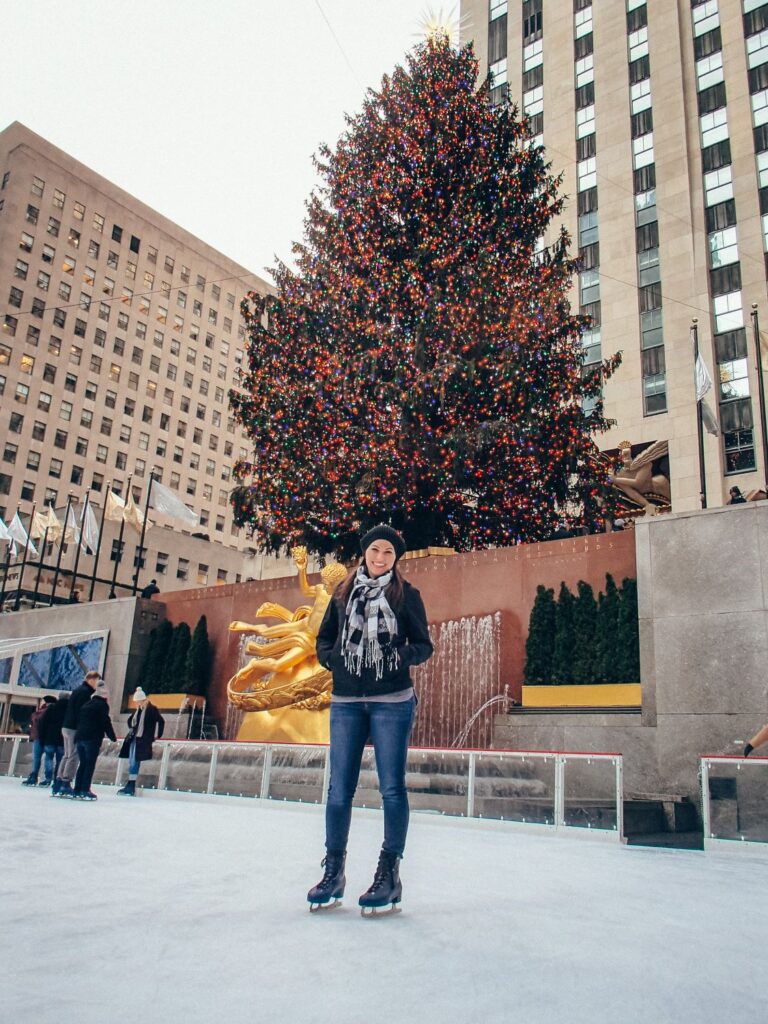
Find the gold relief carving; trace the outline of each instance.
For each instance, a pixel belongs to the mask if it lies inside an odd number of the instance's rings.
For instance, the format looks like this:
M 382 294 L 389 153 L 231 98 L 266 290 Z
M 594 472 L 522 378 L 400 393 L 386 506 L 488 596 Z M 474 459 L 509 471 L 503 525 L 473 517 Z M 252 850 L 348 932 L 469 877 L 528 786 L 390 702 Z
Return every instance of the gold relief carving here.
M 302 605 L 293 612 L 277 603 L 265 602 L 257 609 L 256 616 L 282 620 L 275 625 L 237 621 L 231 623 L 229 629 L 231 633 L 255 634 L 259 639 L 247 643 L 245 649 L 252 659 L 228 682 L 227 695 L 230 703 L 244 711 L 266 711 L 289 707 L 304 710 L 321 710 L 330 704 L 331 674 L 318 663 L 316 655 L 316 638 L 325 613 L 334 591 L 348 573 L 342 564 L 331 562 L 321 570 L 321 584 L 310 585 L 307 576 L 307 549 L 297 546 L 292 553 L 298 570 L 299 584 L 303 595 L 314 598 L 312 605 Z
M 655 515 L 662 509 L 669 509 L 671 502 L 671 494 L 669 477 L 668 444 L 666 440 L 658 441 L 646 448 L 633 459 L 632 454 L 632 444 L 628 441 L 623 441 L 618 445 L 620 466 L 609 480 L 631 503 L 632 507 L 642 509 L 647 515 Z

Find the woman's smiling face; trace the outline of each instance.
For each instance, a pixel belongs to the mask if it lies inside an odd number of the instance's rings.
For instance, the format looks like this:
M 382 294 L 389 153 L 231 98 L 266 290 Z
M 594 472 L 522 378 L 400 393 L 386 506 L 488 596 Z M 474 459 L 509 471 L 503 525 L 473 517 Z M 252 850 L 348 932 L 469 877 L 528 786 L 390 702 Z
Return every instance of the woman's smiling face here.
M 389 541 L 377 539 L 365 550 L 365 564 L 368 575 L 373 578 L 378 577 L 390 571 L 396 562 L 396 553 L 394 547 Z

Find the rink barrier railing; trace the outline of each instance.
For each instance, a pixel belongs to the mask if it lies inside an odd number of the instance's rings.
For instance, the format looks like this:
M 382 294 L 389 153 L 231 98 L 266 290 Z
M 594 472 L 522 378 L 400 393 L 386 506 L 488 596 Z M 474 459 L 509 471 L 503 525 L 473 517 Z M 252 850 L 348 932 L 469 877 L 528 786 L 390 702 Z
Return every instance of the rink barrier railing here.
M 623 841 L 623 757 L 618 753 L 447 749 L 412 747 L 408 753 L 406 780 L 412 810 L 463 818 L 507 821 L 553 833 L 583 834 Z M 329 780 L 328 745 L 270 744 L 169 739 L 156 741 L 155 748 L 160 756 L 142 765 L 139 782 L 142 789 L 325 804 Z M 0 736 L 0 775 L 23 778 L 30 772 L 31 747 L 26 736 Z M 117 758 L 122 741 L 104 743 L 94 776 L 94 783 L 120 786 L 126 776 L 127 760 Z M 366 746 L 354 806 L 381 807 L 373 750 Z
M 768 854 L 768 757 L 753 756 L 749 758 L 725 755 L 700 757 L 701 803 L 705 849 L 733 850 L 737 849 Z

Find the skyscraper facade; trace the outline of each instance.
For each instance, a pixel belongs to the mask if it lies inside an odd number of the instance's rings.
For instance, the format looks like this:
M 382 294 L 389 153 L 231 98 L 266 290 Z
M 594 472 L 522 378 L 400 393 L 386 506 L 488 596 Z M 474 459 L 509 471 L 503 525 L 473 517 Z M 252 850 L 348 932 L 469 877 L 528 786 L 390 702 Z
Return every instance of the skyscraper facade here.
M 158 577 L 164 589 L 231 581 L 260 573 L 247 536 L 234 525 L 229 498 L 233 463 L 249 453 L 248 442 L 229 410 L 228 389 L 237 387 L 247 345 L 238 306 L 249 291 L 267 292 L 267 283 L 16 122 L 0 133 L 0 514 L 8 522 L 20 505 L 22 515 L 51 504 L 62 511 L 70 494 L 77 505 L 88 495 L 98 520 L 108 487 L 125 499 L 129 489 L 141 509 L 151 473 L 200 516 L 197 528 L 166 520 L 146 535 L 145 577 Z M 112 535 L 105 562 L 114 561 L 116 539 Z M 125 576 L 131 576 L 129 532 Z
M 760 323 L 768 327 L 766 276 L 768 241 L 768 3 L 754 0 L 462 0 L 463 41 L 473 40 L 483 74 L 490 73 L 492 103 L 510 95 L 528 119 L 532 144 L 542 144 L 568 199 L 562 219 L 582 260 L 571 301 L 591 317 L 591 327 L 582 335 L 587 366 L 619 350 L 623 364 L 603 388 L 607 412 L 617 425 L 597 441 L 606 452 L 630 441 L 635 452 L 656 441 L 668 442 L 672 505 L 676 512 L 700 507 L 702 489 L 709 505 L 724 503 L 733 484 L 746 493 L 763 489 L 768 473 L 758 339 Z M 695 340 L 714 383 L 705 398 L 720 430 L 717 436 L 698 426 L 693 347 Z

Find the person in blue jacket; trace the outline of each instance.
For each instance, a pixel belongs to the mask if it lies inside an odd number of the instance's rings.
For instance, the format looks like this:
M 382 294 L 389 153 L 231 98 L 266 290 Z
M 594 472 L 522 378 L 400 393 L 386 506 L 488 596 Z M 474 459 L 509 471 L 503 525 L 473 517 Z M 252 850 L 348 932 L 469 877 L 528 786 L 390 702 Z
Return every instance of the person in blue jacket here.
M 402 892 L 398 866 L 404 851 L 409 819 L 409 807 L 405 779 L 407 751 L 416 705 L 409 669 L 426 661 L 433 653 L 424 606 L 419 591 L 404 579 L 396 565 L 407 549 L 401 534 L 388 526 L 379 524 L 361 538 L 362 562 L 341 584 L 328 607 L 317 638 L 317 660 L 332 673 L 332 699 L 330 713 L 330 782 L 326 807 L 326 850 L 323 879 L 307 893 L 312 910 L 341 899 L 346 883 L 344 872 L 353 798 L 357 786 L 364 747 L 370 737 L 374 750 L 384 815 L 384 839 L 373 882 L 358 901 L 363 910 L 399 904 Z

